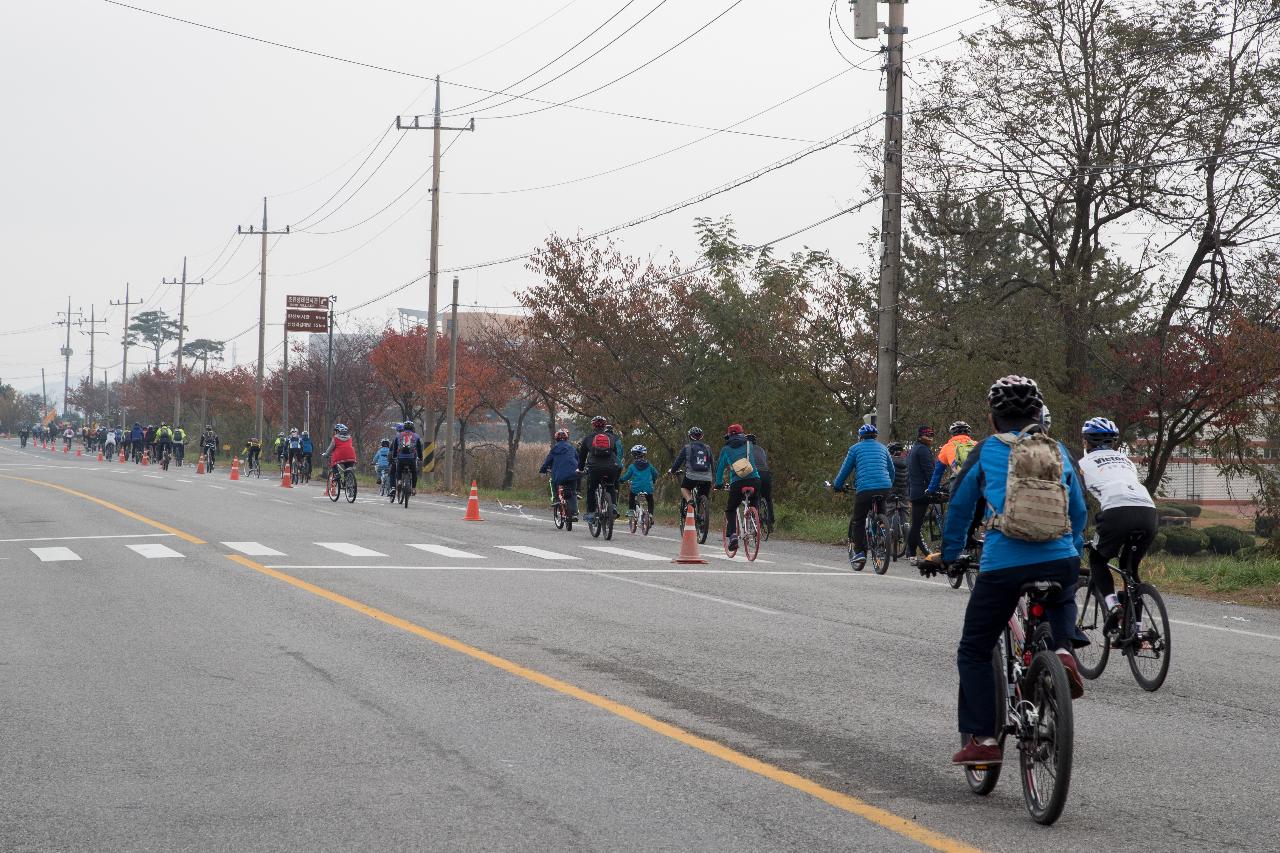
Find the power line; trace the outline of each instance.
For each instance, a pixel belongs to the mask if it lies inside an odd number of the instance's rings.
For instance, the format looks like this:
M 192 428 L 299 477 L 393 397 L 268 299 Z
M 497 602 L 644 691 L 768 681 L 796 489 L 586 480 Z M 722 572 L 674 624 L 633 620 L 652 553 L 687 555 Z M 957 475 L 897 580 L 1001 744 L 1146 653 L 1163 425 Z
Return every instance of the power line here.
M 321 211 L 351 183 L 380 147 L 393 128 L 394 124 L 388 123 L 382 135 L 377 142 L 348 178 L 323 202 L 309 213 L 300 218 L 296 223 L 300 229 L 305 226 L 306 222 Z M 397 139 L 391 150 L 378 165 L 370 176 L 376 172 L 400 143 L 402 137 Z
M 461 64 L 446 70 L 442 73 L 450 73 L 470 65 L 488 56 L 509 45 L 558 15 L 570 6 L 574 5 L 578 0 L 570 0 L 550 14 L 506 41 L 484 53 L 477 56 Z

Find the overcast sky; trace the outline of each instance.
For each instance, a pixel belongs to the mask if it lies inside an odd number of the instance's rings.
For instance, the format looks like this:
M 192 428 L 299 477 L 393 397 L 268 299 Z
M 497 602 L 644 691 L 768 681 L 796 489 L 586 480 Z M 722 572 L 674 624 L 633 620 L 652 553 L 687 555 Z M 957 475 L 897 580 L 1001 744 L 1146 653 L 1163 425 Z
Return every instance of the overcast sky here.
M 177 316 L 179 288 L 163 286 L 189 256 L 189 277 L 210 282 L 188 291 L 187 337 L 232 338 L 239 364 L 256 358 L 259 239 L 234 236 L 236 225 L 261 225 L 263 195 L 269 196 L 271 228 L 293 225 L 296 232 L 275 242 L 268 260 L 268 323 L 282 322 L 285 294 L 336 294 L 342 310 L 425 273 L 428 241 L 431 132 L 386 132 L 397 114 L 431 113 L 432 75 L 441 74 L 447 125 L 476 117 L 476 132 L 444 135 L 441 268 L 465 267 L 529 251 L 550 234 L 600 231 L 697 195 L 871 120 L 884 109 L 877 41 L 850 43 L 827 26 L 831 3 L 741 0 L 491 0 L 487 3 L 301 0 L 133 0 L 133 5 L 218 28 L 391 69 L 376 70 L 246 40 L 97 0 L 3 4 L 0 19 L 3 197 L 0 216 L 7 311 L 0 320 L 0 380 L 34 391 L 45 367 L 52 396 L 61 394 L 63 329 L 50 325 L 67 306 L 106 318 L 95 364 L 120 378 L 122 309 L 107 307 L 131 286 L 131 297 Z M 865 197 L 870 175 L 853 149 L 837 145 L 734 191 L 617 234 L 629 252 L 695 258 L 694 217 L 732 214 L 743 241 L 759 244 L 813 223 Z M 952 40 L 993 20 L 980 0 L 915 0 L 907 6 L 908 53 L 942 57 L 957 49 Z M 779 248 L 824 247 L 854 266 L 866 263 L 863 245 L 879 217 L 876 205 L 788 240 Z M 518 262 L 461 271 L 462 305 L 508 306 L 531 274 Z M 707 136 L 709 129 L 725 128 L 848 69 L 846 73 L 785 105 L 681 150 L 603 176 L 547 188 L 633 163 Z M 399 306 L 426 307 L 426 280 L 353 315 L 383 321 Z M 657 56 L 724 12 L 699 34 L 629 77 L 568 105 L 546 108 L 602 86 Z M 554 59 L 603 23 L 599 33 L 512 91 L 540 101 L 492 96 Z M 88 337 L 73 332 L 72 384 L 88 370 Z M 836 11 L 852 35 L 848 0 L 837 0 Z M 130 368 L 146 365 L 146 349 L 130 350 Z M 268 328 L 268 350 L 280 347 L 280 326 Z M 441 304 L 448 302 L 448 273 L 441 275 Z

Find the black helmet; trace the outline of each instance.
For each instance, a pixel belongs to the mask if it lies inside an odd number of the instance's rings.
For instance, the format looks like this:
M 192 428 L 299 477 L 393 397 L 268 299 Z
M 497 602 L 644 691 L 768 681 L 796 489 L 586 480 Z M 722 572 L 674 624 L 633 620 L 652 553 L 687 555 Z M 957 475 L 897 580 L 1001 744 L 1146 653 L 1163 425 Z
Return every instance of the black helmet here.
M 888 451 L 893 455 L 896 455 L 902 452 L 904 448 L 902 442 L 891 442 L 887 447 Z
M 381 447 L 388 448 L 390 447 L 390 440 L 385 438 L 381 440 Z
M 1040 390 L 1034 380 L 1020 375 L 1009 375 L 999 379 L 991 385 L 988 394 L 988 401 L 992 412 L 997 416 L 1007 418 L 1026 417 L 1038 419 L 1044 404 Z
M 692 440 L 700 440 L 703 436 L 703 430 L 699 427 L 695 426 L 688 429 L 688 437 Z

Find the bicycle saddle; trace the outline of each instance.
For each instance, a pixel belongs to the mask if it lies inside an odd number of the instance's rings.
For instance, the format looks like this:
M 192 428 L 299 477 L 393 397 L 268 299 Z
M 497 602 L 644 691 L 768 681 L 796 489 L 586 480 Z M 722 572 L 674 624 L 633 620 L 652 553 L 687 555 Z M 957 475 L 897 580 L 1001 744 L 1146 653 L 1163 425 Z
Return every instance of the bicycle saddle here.
M 1061 591 L 1062 587 L 1060 583 L 1053 581 L 1042 581 L 1027 582 L 1023 584 L 1020 589 L 1020 594 L 1025 594 L 1029 595 L 1033 598 L 1040 599 L 1046 598 Z

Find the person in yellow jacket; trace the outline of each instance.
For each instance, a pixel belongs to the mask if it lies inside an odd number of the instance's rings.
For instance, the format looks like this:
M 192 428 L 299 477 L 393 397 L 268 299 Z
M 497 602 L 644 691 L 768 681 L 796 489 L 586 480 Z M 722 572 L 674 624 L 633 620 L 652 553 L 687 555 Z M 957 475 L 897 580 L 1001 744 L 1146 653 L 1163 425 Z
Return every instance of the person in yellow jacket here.
M 937 456 L 932 476 L 926 492 L 931 495 L 936 493 L 940 487 L 944 476 L 953 476 L 962 468 L 969 453 L 976 445 L 970 425 L 963 421 L 956 421 L 949 426 L 951 437 L 940 450 Z

